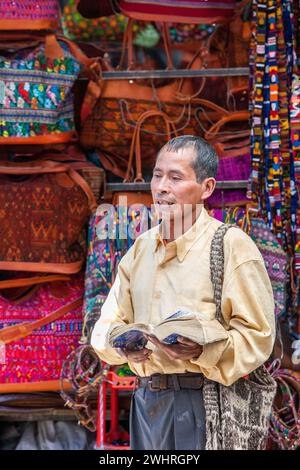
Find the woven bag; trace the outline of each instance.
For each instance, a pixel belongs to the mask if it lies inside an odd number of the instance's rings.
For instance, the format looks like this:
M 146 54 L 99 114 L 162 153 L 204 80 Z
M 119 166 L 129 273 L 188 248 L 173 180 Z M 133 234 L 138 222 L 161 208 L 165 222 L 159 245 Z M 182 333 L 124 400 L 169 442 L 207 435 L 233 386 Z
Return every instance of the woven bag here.
M 70 353 L 78 347 L 82 329 L 83 275 L 75 275 L 72 280 L 61 282 L 49 282 L 40 285 L 30 298 L 23 301 L 14 302 L 3 297 L 0 290 L 0 338 L 2 355 L 0 369 L 0 393 L 8 393 L 26 391 L 36 391 L 59 390 L 59 381 L 60 373 L 63 362 Z
M 49 30 L 56 31 L 59 25 L 60 13 L 58 0 L 16 0 L 12 1 L 4 0 L 0 0 L 0 30 L 9 30 L 13 31 L 18 30 Z
M 227 386 L 205 379 L 203 390 L 204 403 L 206 415 L 206 450 L 258 450 L 265 449 L 272 406 L 276 391 L 276 383 L 265 367 L 261 366 L 251 373 L 248 378 L 241 378 L 231 385 Z M 213 238 L 211 245 L 210 259 L 211 279 L 214 290 L 214 298 L 216 305 L 216 319 L 222 322 L 221 300 L 224 269 L 224 251 L 223 240 L 226 233 L 233 225 L 222 224 L 217 230 Z
M 88 221 L 89 215 L 97 206 L 95 198 L 89 186 L 82 176 L 68 164 L 48 160 L 39 162 L 21 163 L 1 162 L 0 171 L 0 196 L 1 218 L 0 233 L 1 237 L 0 254 L 0 270 L 6 270 L 54 273 L 63 274 L 75 273 L 80 270 L 85 258 L 85 250 L 80 242 L 85 225 Z
M 0 112 L 1 116 L 0 131 L 0 144 L 16 144 L 20 145 L 65 143 L 71 140 L 75 134 L 73 94 L 72 88 L 81 71 L 91 62 L 74 44 L 65 39 L 57 41 L 55 35 L 39 36 L 32 35 L 12 44 L 13 38 L 1 36 L 0 47 L 1 51 L 0 62 Z M 13 52 L 9 49 L 13 46 Z M 31 43 L 35 44 L 30 47 Z

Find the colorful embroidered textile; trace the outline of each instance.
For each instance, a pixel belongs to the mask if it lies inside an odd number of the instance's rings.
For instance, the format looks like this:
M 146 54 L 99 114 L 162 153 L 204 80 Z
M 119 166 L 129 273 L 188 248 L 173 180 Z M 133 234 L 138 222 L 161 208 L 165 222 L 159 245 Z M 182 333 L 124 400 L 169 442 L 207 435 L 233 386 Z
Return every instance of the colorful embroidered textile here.
M 0 57 L 0 144 L 30 144 L 59 143 L 68 141 L 75 135 L 73 98 L 72 87 L 82 68 L 81 64 L 71 53 L 67 45 L 60 40 L 59 44 L 62 49 L 62 56 L 55 59 L 46 57 L 45 50 L 47 43 L 47 38 L 46 42 L 31 50 L 26 49 L 17 51 L 12 55 Z
M 275 306 L 275 314 L 277 318 L 286 314 L 286 300 L 288 277 L 287 269 L 288 265 L 288 259 L 287 255 L 282 248 L 278 240 L 269 228 L 267 224 L 260 218 L 253 218 L 249 216 L 243 208 L 236 208 L 222 211 L 213 209 L 210 215 L 221 221 L 238 225 L 250 236 L 257 246 L 261 253 L 265 263 L 271 282 L 273 290 Z
M 81 342 L 86 342 L 96 321 L 100 317 L 101 308 L 106 298 L 113 283 L 117 269 L 118 264 L 127 251 L 134 242 L 137 236 L 155 224 L 155 219 L 153 214 L 145 207 L 140 211 L 130 207 L 111 208 L 111 211 L 105 215 L 100 205 L 98 209 L 90 218 L 88 236 L 88 246 L 87 261 L 85 277 L 85 290 L 83 310 L 84 318 L 83 337 Z
M 252 128 L 251 143 L 252 169 L 248 195 L 251 199 L 252 210 L 259 211 L 277 237 L 282 246 L 294 262 L 294 275 L 298 277 L 298 287 L 300 268 L 299 260 L 300 252 L 300 209 L 297 188 L 299 181 L 298 173 L 300 116 L 298 108 L 300 94 L 299 89 L 299 76 L 297 59 L 298 37 L 297 28 L 299 15 L 295 3 L 290 0 L 271 0 L 267 2 L 263 0 L 253 0 L 253 9 L 254 32 L 250 55 Z
M 59 318 L 35 330 L 30 334 L 18 340 L 9 342 L 2 347 L 3 355 L 0 367 L 0 391 L 7 392 L 22 390 L 44 390 L 59 389 L 59 382 L 60 372 L 63 362 L 70 352 L 76 349 L 81 334 L 82 320 L 83 275 L 77 275 L 70 281 L 47 283 L 40 286 L 30 299 L 23 302 L 17 303 L 8 300 L 0 295 L 0 338 L 5 328 L 15 326 L 27 322 L 32 323 L 61 308 L 78 300 L 79 304 L 76 308 L 72 308 Z

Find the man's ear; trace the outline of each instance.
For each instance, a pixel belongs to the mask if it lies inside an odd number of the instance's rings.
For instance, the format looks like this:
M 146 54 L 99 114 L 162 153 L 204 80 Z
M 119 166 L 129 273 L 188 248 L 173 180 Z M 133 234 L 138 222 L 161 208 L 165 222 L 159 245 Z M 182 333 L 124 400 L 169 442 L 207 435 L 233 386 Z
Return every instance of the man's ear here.
M 216 182 L 215 178 L 211 177 L 209 178 L 207 178 L 201 183 L 204 190 L 203 194 L 202 195 L 202 200 L 205 200 L 210 197 L 214 190 L 216 186 Z

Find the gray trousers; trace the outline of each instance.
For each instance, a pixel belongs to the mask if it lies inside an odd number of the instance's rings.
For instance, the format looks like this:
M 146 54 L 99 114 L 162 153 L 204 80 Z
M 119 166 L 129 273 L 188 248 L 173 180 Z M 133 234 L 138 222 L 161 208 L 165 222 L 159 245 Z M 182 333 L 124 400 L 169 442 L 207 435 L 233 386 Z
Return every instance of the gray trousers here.
M 136 390 L 132 397 L 130 415 L 130 441 L 131 449 L 136 450 L 201 450 L 205 449 L 206 434 L 205 427 L 205 412 L 203 400 L 202 390 L 166 390 L 153 392 L 147 388 L 141 387 Z

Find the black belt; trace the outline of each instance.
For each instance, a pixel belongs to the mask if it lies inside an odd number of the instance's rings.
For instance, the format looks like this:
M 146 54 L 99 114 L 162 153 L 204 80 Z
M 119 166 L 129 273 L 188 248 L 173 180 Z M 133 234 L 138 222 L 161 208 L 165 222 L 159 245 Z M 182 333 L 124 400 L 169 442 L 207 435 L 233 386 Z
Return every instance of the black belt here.
M 136 382 L 137 387 L 148 387 L 150 391 L 158 391 L 171 389 L 172 390 L 178 391 L 182 389 L 190 389 L 194 390 L 201 389 L 203 386 L 204 378 L 203 374 L 195 373 L 183 373 L 179 374 L 154 374 L 149 377 L 137 377 Z

